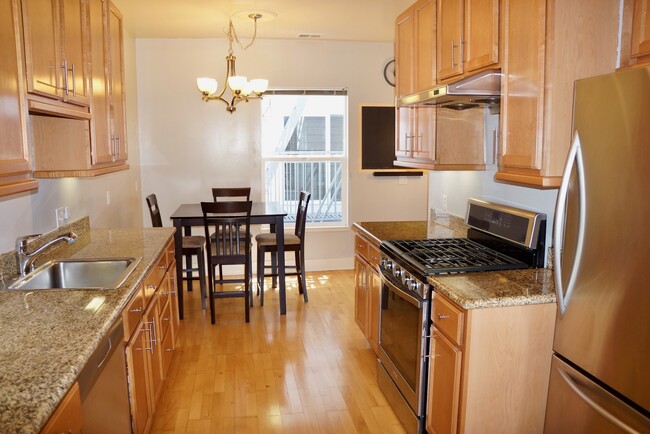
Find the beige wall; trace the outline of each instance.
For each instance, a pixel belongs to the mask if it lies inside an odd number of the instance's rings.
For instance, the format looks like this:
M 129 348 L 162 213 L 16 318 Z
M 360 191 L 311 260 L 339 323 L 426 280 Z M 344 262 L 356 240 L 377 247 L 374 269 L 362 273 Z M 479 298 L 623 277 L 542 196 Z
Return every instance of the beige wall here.
M 222 83 L 225 72 L 226 41 L 222 39 L 137 39 L 138 103 L 142 174 L 142 198 L 151 193 L 157 193 L 164 222 L 179 203 L 211 200 L 210 188 L 216 186 L 249 185 L 253 187 L 253 200 L 261 199 L 261 186 L 259 101 L 243 102 L 231 116 L 222 102 L 203 103 L 194 83 L 197 76 L 212 76 Z M 392 56 L 393 44 L 342 42 L 277 40 L 259 40 L 244 53 L 236 47 L 237 72 L 250 78 L 260 77 L 269 78 L 271 88 L 347 88 L 349 99 L 349 222 L 388 220 L 422 220 L 426 219 L 427 177 L 408 178 L 407 184 L 400 184 L 398 178 L 377 178 L 359 171 L 358 124 L 358 104 L 391 104 L 394 90 L 383 80 L 383 66 Z M 346 227 L 338 229 L 307 230 L 307 270 L 343 268 L 352 268 L 352 231 Z M 144 215 L 145 225 L 150 225 L 149 217 Z
M 125 43 L 126 69 L 127 121 L 130 170 L 101 176 L 95 178 L 39 180 L 39 188 L 36 192 L 26 193 L 0 198 L 0 252 L 6 252 L 14 249 L 15 237 L 22 235 L 48 232 L 56 227 L 55 208 L 68 206 L 71 220 L 88 214 L 92 227 L 136 227 L 142 225 L 141 199 L 139 189 L 140 182 L 139 155 L 137 131 L 137 108 L 134 40 L 127 29 Z M 106 205 L 106 191 L 110 191 L 111 201 L 110 205 Z

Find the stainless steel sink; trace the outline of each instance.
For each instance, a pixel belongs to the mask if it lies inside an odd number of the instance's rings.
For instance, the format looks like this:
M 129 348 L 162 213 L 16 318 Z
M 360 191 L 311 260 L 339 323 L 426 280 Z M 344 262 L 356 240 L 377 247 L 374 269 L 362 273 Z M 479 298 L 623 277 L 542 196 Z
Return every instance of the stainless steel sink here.
M 116 289 L 122 285 L 140 261 L 140 258 L 122 258 L 103 258 L 69 259 L 52 260 L 40 266 L 32 272 L 14 282 L 8 289 L 25 290 L 70 289 Z

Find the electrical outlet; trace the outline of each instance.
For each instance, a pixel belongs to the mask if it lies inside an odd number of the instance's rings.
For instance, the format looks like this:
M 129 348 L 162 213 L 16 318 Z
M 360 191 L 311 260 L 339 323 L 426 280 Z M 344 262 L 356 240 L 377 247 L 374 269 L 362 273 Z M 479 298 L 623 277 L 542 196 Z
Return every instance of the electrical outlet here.
M 60 207 L 55 209 L 56 227 L 58 228 L 62 226 L 66 223 L 68 217 L 67 208 L 68 207 Z
M 446 212 L 448 211 L 448 207 L 447 196 L 448 195 L 444 194 L 442 196 L 442 209 L 445 213 Z
M 400 176 L 399 179 L 398 183 L 401 185 L 405 185 L 408 184 L 408 178 L 405 176 Z
M 107 206 L 110 205 L 110 199 L 111 201 L 110 195 L 110 191 L 106 191 L 106 204 Z

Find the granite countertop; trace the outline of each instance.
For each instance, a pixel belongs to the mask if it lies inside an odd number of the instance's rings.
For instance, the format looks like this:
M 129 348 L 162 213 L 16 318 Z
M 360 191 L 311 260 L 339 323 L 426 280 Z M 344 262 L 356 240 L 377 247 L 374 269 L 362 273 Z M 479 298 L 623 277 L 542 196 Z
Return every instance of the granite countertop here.
M 434 291 L 443 294 L 463 308 L 468 309 L 549 303 L 555 303 L 555 291 L 553 271 L 548 268 L 536 269 L 465 273 L 431 276 L 428 280 L 432 285 Z M 363 234 L 377 244 L 387 240 L 438 238 L 464 238 L 467 234 L 467 227 L 461 217 L 451 216 L 436 217 L 430 224 L 424 221 L 386 222 L 358 222 L 353 224 L 353 229 Z
M 149 228 L 145 229 L 94 229 L 79 233 L 77 242 L 57 249 L 58 257 L 90 258 L 95 257 L 142 257 L 141 261 L 123 285 L 115 290 L 67 290 L 18 291 L 0 290 L 0 390 L 0 433 L 37 433 L 46 422 L 68 390 L 112 324 L 119 318 L 124 307 L 173 236 L 174 228 Z

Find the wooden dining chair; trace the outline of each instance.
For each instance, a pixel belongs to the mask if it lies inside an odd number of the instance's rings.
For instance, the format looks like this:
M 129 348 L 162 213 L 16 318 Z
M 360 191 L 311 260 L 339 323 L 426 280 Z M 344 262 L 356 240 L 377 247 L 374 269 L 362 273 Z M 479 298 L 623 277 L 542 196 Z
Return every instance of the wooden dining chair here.
M 187 282 L 188 291 L 192 291 L 192 281 L 198 279 L 200 284 L 201 298 L 202 307 L 205 311 L 206 286 L 205 271 L 205 257 L 204 250 L 206 243 L 206 238 L 203 236 L 182 236 L 182 254 L 185 258 L 185 268 L 182 269 L 185 274 L 182 279 Z M 162 227 L 162 221 L 156 195 L 151 193 L 146 199 L 150 213 L 153 228 L 154 227 Z M 197 268 L 193 267 L 192 255 L 197 257 Z M 193 274 L 198 270 L 198 278 Z
M 295 254 L 295 266 L 289 266 L 285 265 L 285 276 L 298 276 L 299 293 L 303 295 L 304 301 L 308 303 L 308 295 L 305 275 L 304 248 L 305 230 L 307 214 L 307 210 L 311 194 L 302 190 L 300 194 L 296 218 L 295 229 L 293 234 L 285 233 L 284 238 L 284 248 L 285 252 L 293 251 Z M 257 268 L 258 292 L 260 296 L 260 306 L 264 304 L 264 288 L 265 270 L 271 268 L 271 274 L 266 275 L 275 277 L 278 275 L 275 257 L 277 253 L 277 239 L 275 233 L 258 234 L 255 238 L 257 245 Z M 270 266 L 265 266 L 265 253 L 271 252 L 272 262 Z M 288 268 L 295 269 L 295 272 L 286 272 Z
M 232 202 L 201 202 L 203 216 L 205 236 L 209 238 L 211 233 L 215 235 L 207 245 L 208 255 L 208 270 L 211 323 L 215 324 L 215 313 L 214 298 L 220 298 L 243 297 L 245 301 L 245 320 L 249 323 L 249 311 L 251 264 L 251 242 L 250 229 L 251 201 L 236 201 Z M 221 274 L 217 279 L 215 273 L 216 267 L 223 265 L 244 265 L 244 271 L 243 278 L 224 279 Z M 215 285 L 233 284 L 231 283 L 244 283 L 244 290 L 228 290 L 216 291 Z
M 215 188 L 212 188 L 212 193 L 214 202 L 217 202 L 225 200 L 230 201 L 250 201 L 250 197 L 251 187 L 219 187 Z M 223 279 L 223 268 L 221 264 L 219 267 L 219 273 L 220 279 Z M 215 234 L 211 234 L 210 239 L 213 240 Z

